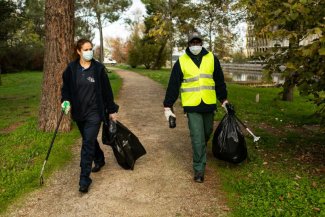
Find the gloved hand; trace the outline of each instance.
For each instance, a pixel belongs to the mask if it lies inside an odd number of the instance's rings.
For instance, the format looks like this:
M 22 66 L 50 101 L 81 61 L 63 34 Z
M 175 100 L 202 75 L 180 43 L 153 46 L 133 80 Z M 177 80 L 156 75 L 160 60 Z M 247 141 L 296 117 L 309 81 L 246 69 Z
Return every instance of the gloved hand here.
M 222 106 L 226 111 L 229 115 L 234 115 L 235 113 L 234 106 L 227 101 L 229 100 L 225 100 L 222 105 Z
M 71 106 L 70 107 L 70 102 L 68 101 L 63 101 L 61 105 L 62 111 L 66 114 L 68 114 L 70 110 Z
M 114 113 L 109 114 L 109 119 L 115 122 L 117 121 L 117 113 L 116 112 Z
M 164 108 L 164 113 L 167 121 L 169 121 L 169 117 L 172 116 L 176 118 L 176 116 L 173 112 L 171 108 L 167 107 Z

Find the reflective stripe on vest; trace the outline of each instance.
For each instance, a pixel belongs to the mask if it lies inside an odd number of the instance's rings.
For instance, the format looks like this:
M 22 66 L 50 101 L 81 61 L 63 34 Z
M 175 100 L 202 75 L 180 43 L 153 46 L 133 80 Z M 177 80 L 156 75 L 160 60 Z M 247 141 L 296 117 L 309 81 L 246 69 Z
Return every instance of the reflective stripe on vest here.
M 203 56 L 201 64 L 199 69 L 196 65 L 187 54 L 182 55 L 179 59 L 180 64 L 183 75 L 183 81 L 181 87 L 181 100 L 183 106 L 195 106 L 199 105 L 202 100 L 207 104 L 216 104 L 215 83 L 213 79 L 214 65 L 214 56 L 210 51 L 208 54 Z
M 186 79 L 183 80 L 183 84 L 184 83 L 195 81 L 198 81 L 200 77 L 201 78 L 213 78 L 213 76 L 209 74 L 199 74 L 201 75 L 192 78 Z

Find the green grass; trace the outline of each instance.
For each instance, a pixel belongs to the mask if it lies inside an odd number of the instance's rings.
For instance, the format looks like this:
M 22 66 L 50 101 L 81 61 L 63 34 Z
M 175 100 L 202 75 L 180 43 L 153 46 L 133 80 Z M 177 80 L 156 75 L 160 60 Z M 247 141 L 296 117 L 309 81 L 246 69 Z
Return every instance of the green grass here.
M 41 72 L 21 72 L 23 73 L 7 74 L 2 75 L 2 86 L 0 86 L 0 117 L 1 121 L 0 128 L 0 214 L 4 212 L 9 205 L 18 198 L 33 190 L 39 188 L 39 179 L 40 171 L 54 132 L 48 133 L 42 132 L 37 129 L 37 118 L 40 95 L 42 74 Z M 58 133 L 48 162 L 44 174 L 45 181 L 53 171 L 58 170 L 64 166 L 72 157 L 72 147 L 80 136 L 75 124 L 73 124 L 72 131 L 68 133 Z M 117 95 L 118 90 L 121 85 L 121 80 L 115 73 L 109 74 L 114 95 Z
M 229 100 L 234 104 L 237 109 L 239 116 L 243 116 L 247 119 L 258 123 L 262 121 L 277 126 L 281 126 L 291 124 L 299 125 L 308 124 L 318 124 L 319 122 L 316 117 L 312 117 L 316 110 L 316 106 L 308 102 L 308 98 L 299 96 L 297 90 L 294 94 L 294 102 L 287 102 L 280 100 L 280 96 L 279 94 L 282 90 L 282 88 L 257 88 L 238 85 L 234 84 L 228 86 L 228 92 Z M 257 94 L 259 94 L 260 101 L 256 104 L 255 99 Z
M 0 87 L 0 116 L 1 120 L 0 125 L 0 130 L 6 128 L 15 123 L 19 123 L 24 121 L 31 116 L 36 116 L 38 111 L 37 109 L 40 97 L 41 82 L 42 76 L 42 72 L 23 72 L 25 73 L 5 74 L 1 74 L 2 84 Z
M 19 127 L 12 132 L 0 135 L 0 166 L 1 170 L 0 175 L 0 210 L 4 211 L 9 204 L 21 195 L 39 187 L 39 178 L 41 167 L 47 152 L 53 133 L 45 133 L 37 130 L 37 119 L 33 117 L 27 120 Z M 72 157 L 71 148 L 79 136 L 77 129 L 74 127 L 71 133 L 58 133 L 44 174 L 45 180 L 54 170 L 59 168 L 69 161 Z
M 248 161 L 239 165 L 235 165 L 212 158 L 211 145 L 209 143 L 209 160 L 218 172 L 231 210 L 228 216 L 325 216 L 325 190 L 324 167 L 325 137 L 324 132 L 315 129 L 319 128 L 320 119 L 313 115 L 317 108 L 310 102 L 309 98 L 300 96 L 296 90 L 293 102 L 285 102 L 280 100 L 279 93 L 283 90 L 279 88 L 256 88 L 232 84 L 228 84 L 228 99 L 235 107 L 237 115 L 258 136 L 263 137 L 255 149 L 251 136 L 245 132 L 249 155 Z M 169 79 L 170 70 L 155 70 L 125 68 L 147 76 L 161 83 L 166 87 Z M 216 120 L 220 120 L 225 112 L 220 108 L 216 115 Z M 255 99 L 257 92 L 260 96 L 260 102 L 256 104 Z
M 110 83 L 112 87 L 114 97 L 118 96 L 118 92 L 122 84 L 122 80 L 117 74 L 113 73 L 109 73 L 108 75 L 110 82 Z

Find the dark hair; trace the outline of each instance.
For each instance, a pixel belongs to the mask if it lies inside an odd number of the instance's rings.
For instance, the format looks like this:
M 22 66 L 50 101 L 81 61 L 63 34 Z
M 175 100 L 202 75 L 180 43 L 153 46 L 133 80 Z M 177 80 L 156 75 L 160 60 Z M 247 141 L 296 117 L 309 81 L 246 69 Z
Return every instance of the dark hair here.
M 86 43 L 89 43 L 93 46 L 92 42 L 90 40 L 86 39 L 79 39 L 76 44 L 75 48 L 76 52 L 77 50 L 81 50 L 82 46 Z
M 90 40 L 82 38 L 83 39 L 80 39 L 76 42 L 74 52 L 74 58 L 79 58 L 79 56 L 77 52 L 78 49 L 80 51 L 82 47 L 85 43 L 89 43 L 93 46 L 92 42 Z

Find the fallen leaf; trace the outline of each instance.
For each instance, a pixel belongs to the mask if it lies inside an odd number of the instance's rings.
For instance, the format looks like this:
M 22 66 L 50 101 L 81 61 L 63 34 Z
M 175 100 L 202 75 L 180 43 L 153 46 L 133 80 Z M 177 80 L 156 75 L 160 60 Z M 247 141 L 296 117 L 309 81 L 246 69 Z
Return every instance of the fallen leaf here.
M 226 207 L 222 207 L 222 210 L 225 211 L 230 211 L 230 208 Z
M 320 208 L 316 207 L 314 207 L 313 210 L 320 212 Z
M 296 175 L 295 178 L 297 180 L 298 180 L 302 178 L 298 175 Z
M 267 165 L 269 163 L 267 162 L 263 162 L 263 165 Z
M 317 187 L 317 183 L 314 181 L 313 180 L 312 185 L 315 189 Z

